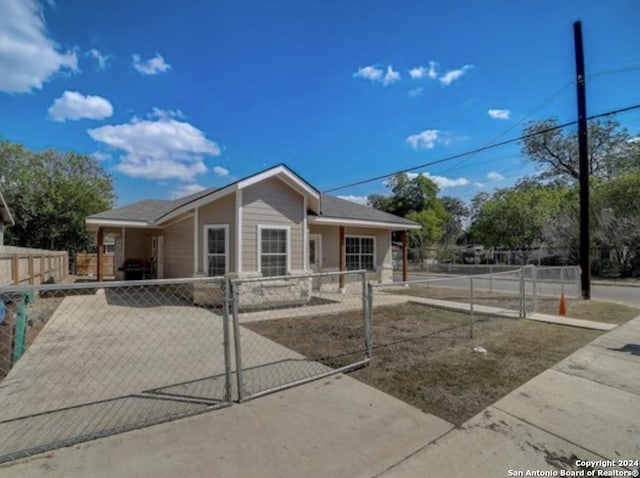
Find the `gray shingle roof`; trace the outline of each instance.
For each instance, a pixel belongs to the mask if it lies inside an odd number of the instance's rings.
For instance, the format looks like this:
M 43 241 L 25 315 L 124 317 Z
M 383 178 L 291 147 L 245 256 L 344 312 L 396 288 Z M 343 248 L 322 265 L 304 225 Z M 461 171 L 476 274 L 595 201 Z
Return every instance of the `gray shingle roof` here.
M 349 201 L 322 193 L 321 204 L 322 211 L 320 216 L 344 219 L 349 219 L 396 223 L 400 225 L 416 225 L 417 223 L 373 208 L 357 204 Z
M 148 199 L 125 206 L 106 211 L 89 216 L 88 219 L 103 219 L 114 220 L 137 221 L 153 221 L 159 215 L 163 213 L 172 202 L 167 200 Z
M 211 188 L 174 200 L 165 200 L 149 199 L 93 215 L 87 219 L 122 220 L 152 222 L 176 209 L 211 193 L 218 189 Z M 341 219 L 349 219 L 391 223 L 401 225 L 416 225 L 417 223 L 388 213 L 325 194 L 321 194 L 321 211 L 320 216 Z M 231 187 L 233 183 L 224 188 Z

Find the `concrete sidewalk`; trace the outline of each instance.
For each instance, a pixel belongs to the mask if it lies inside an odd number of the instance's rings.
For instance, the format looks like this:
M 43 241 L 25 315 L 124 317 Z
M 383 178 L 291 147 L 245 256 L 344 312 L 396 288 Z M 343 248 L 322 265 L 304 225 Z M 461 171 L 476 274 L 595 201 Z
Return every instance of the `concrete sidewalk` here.
M 448 432 L 452 425 L 347 376 L 338 375 L 217 411 L 52 451 L 0 466 L 0 474 L 3 478 L 20 477 L 134 477 L 173 478 L 177 476 L 190 477 L 369 477 L 377 475 L 404 458 L 408 451 L 422 447 Z
M 509 470 L 520 471 L 537 470 L 577 469 L 577 460 L 637 460 L 640 456 L 640 386 L 638 380 L 640 365 L 640 316 L 602 336 L 492 405 L 458 429 L 454 429 L 437 441 L 410 455 L 381 475 L 385 477 L 443 476 L 454 477 L 492 477 L 509 476 Z M 636 466 L 620 467 L 605 467 L 631 470 Z

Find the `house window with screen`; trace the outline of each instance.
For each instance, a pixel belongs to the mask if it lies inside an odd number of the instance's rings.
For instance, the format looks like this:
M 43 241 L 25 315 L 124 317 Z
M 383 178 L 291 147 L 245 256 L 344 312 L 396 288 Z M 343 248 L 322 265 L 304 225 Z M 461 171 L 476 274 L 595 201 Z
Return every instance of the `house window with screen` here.
M 260 250 L 261 272 L 263 276 L 279 276 L 287 274 L 287 268 L 288 244 L 287 235 L 288 231 L 285 229 L 279 229 L 261 228 L 260 233 L 261 248 Z
M 359 270 L 364 269 L 370 271 L 375 271 L 374 248 L 374 237 L 367 237 L 349 236 L 345 238 L 345 254 L 346 270 Z
M 212 226 L 207 226 L 205 238 L 206 238 L 207 262 L 207 274 L 212 277 L 224 275 L 227 271 L 226 256 L 227 245 L 226 236 L 227 236 L 225 227 Z

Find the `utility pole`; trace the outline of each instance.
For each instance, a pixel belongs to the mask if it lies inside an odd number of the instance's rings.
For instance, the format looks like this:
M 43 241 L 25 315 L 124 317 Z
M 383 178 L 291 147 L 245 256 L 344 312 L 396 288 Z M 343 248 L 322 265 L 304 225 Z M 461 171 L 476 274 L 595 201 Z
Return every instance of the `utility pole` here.
M 580 245 L 579 250 L 580 254 L 581 284 L 582 298 L 588 300 L 591 295 L 590 245 L 589 210 L 589 172 L 588 133 L 586 103 L 586 82 L 581 21 L 577 21 L 573 24 L 575 51 L 578 118 L 579 173 L 580 211 Z

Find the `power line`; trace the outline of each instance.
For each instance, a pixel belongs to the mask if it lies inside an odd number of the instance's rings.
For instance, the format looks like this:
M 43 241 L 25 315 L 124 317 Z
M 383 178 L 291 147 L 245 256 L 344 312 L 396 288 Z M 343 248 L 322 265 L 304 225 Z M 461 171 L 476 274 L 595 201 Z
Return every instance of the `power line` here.
M 385 179 L 391 176 L 411 172 L 420 169 L 451 161 L 496 148 L 521 141 L 535 136 L 562 129 L 577 124 L 578 120 L 575 120 L 538 131 L 500 142 L 486 145 L 475 149 L 418 165 L 400 170 L 395 171 L 378 176 L 344 185 L 323 191 L 328 193 Z M 588 122 L 589 121 L 630 111 L 640 109 L 640 103 L 630 106 L 587 117 Z

